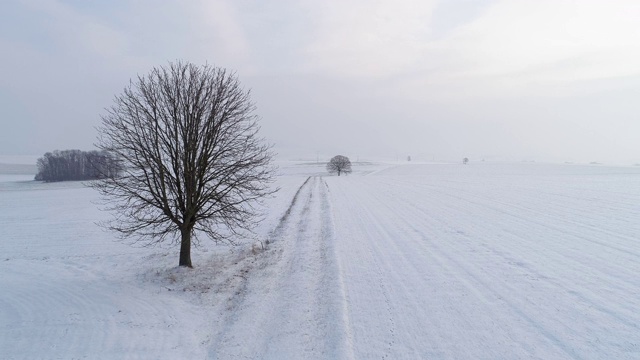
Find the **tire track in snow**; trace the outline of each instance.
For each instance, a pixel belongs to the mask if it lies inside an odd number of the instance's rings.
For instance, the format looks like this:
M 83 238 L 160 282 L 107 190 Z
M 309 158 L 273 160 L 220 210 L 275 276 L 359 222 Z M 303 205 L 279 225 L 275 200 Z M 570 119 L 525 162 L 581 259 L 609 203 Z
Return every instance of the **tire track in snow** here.
M 293 208 L 297 203 L 300 193 L 305 187 L 312 177 L 308 177 L 298 189 L 294 195 L 291 202 L 289 206 L 285 212 L 280 219 L 279 223 L 271 234 L 271 237 L 274 237 L 276 233 L 280 232 L 284 226 L 290 215 Z
M 266 252 L 257 255 L 255 270 L 248 280 L 241 299 L 220 331 L 210 350 L 210 358 L 258 358 L 262 359 L 275 358 L 353 358 L 347 315 L 345 311 L 343 288 L 333 246 L 334 238 L 331 208 L 327 195 L 328 187 L 320 177 L 310 177 L 300 188 L 292 200 L 290 207 L 272 233 L 271 246 Z
M 233 297 L 229 299 L 229 303 L 226 307 L 226 313 L 220 314 L 223 319 L 217 330 L 217 335 L 209 352 L 209 358 L 253 358 L 243 353 L 251 353 L 247 346 L 243 346 L 242 341 L 235 338 L 237 330 L 242 319 L 242 312 L 246 308 L 255 308 L 262 305 L 252 303 L 255 299 L 247 299 L 249 280 L 246 276 L 253 269 L 259 271 L 270 271 L 272 277 L 277 278 L 281 273 L 280 268 L 273 270 L 278 264 L 283 262 L 283 245 L 277 243 L 281 241 L 286 228 L 291 227 L 291 217 L 300 212 L 300 207 L 304 207 L 300 198 L 309 195 L 300 195 L 309 191 L 308 186 L 311 177 L 307 177 L 294 194 L 288 207 L 280 218 L 278 223 L 270 233 L 267 241 L 269 256 L 257 257 L 247 264 L 240 264 L 240 275 L 237 275 L 241 283 L 237 285 Z M 256 314 L 257 322 L 264 321 L 264 310 Z M 253 348 L 266 347 L 262 344 L 253 344 Z M 253 357 L 257 356 L 257 351 L 254 351 Z M 258 334 L 258 339 L 264 334 Z M 227 348 L 233 345 L 233 349 Z M 276 244 L 269 246 L 272 242 Z
M 330 263 L 325 272 L 328 282 L 335 282 L 337 279 L 337 292 L 334 293 L 332 298 L 336 303 L 335 309 L 337 330 L 334 335 L 339 337 L 337 344 L 341 349 L 337 352 L 343 355 L 343 359 L 355 359 L 353 336 L 348 308 L 348 301 L 346 295 L 345 281 L 341 267 L 338 258 L 337 250 L 335 244 L 336 240 L 334 230 L 335 226 L 329 196 L 330 189 L 326 181 L 322 178 L 322 183 L 325 187 L 321 192 L 322 205 L 323 211 L 323 238 L 332 239 L 326 242 L 327 257 L 330 257 Z

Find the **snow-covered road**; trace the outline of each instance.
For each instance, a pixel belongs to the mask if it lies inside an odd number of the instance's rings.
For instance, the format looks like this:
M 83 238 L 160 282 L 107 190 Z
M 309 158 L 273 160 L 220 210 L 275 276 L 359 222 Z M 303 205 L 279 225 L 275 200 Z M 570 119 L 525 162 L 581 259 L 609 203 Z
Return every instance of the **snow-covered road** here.
M 260 260 L 239 299 L 239 303 L 221 330 L 216 342 L 211 347 L 210 357 L 224 359 L 246 358 L 279 359 L 330 359 L 353 358 L 352 350 L 345 316 L 346 305 L 335 252 L 335 238 L 327 185 L 322 177 L 312 176 L 303 183 L 292 200 L 291 205 L 269 237 L 271 244 Z

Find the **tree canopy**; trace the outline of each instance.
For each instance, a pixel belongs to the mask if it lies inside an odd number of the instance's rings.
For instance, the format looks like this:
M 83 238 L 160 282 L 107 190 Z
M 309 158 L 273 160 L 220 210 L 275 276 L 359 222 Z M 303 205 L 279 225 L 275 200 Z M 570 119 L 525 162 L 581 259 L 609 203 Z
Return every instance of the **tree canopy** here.
M 274 169 L 271 165 L 272 154 L 271 146 L 258 136 L 258 118 L 249 92 L 243 89 L 235 73 L 211 65 L 197 66 L 191 63 L 177 62 L 155 69 L 131 82 L 116 99 L 103 117 L 97 147 L 117 157 L 121 161 L 122 171 L 119 177 L 108 176 L 95 184 L 114 217 L 106 226 L 126 237 L 132 237 L 151 244 L 167 240 L 180 243 L 179 265 L 191 267 L 191 248 L 192 238 L 197 241 L 199 235 L 204 235 L 217 242 L 223 241 L 233 243 L 238 236 L 249 233 L 259 219 L 258 205 L 263 198 L 273 192 L 269 186 L 273 179 Z
M 339 177 L 342 173 L 347 174 L 352 172 L 351 163 L 348 157 L 341 155 L 337 155 L 332 158 L 327 165 L 327 170 L 331 173 L 337 173 Z

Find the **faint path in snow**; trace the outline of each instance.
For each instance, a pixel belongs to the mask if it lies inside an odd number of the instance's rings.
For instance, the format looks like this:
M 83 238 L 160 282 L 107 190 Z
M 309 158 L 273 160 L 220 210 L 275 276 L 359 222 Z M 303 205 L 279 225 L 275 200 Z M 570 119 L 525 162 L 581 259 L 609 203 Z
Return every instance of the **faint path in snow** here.
M 295 195 L 289 208 L 271 235 L 269 250 L 257 255 L 254 267 L 225 322 L 211 345 L 209 357 L 224 359 L 244 358 L 255 359 L 303 359 L 354 358 L 352 351 L 352 341 L 341 276 L 336 260 L 332 212 L 328 197 L 329 188 L 322 177 L 313 176 L 307 179 Z

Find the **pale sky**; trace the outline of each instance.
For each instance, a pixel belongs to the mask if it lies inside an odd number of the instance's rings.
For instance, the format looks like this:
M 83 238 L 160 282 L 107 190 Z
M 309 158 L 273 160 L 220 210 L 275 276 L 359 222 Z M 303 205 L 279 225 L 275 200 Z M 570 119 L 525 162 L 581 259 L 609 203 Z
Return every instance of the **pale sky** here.
M 0 155 L 39 155 L 55 149 L 92 149 L 100 116 L 133 77 L 177 59 L 200 64 L 207 63 L 236 70 L 241 82 L 251 90 L 261 118 L 262 132 L 283 159 L 316 159 L 343 153 L 353 159 L 404 158 L 408 155 L 417 160 L 456 160 L 466 156 L 472 160 L 525 160 L 567 162 L 640 163 L 640 0 L 300 0 L 159 1 L 5 0 L 0 3 Z

